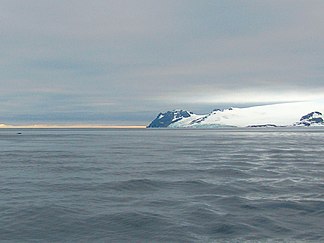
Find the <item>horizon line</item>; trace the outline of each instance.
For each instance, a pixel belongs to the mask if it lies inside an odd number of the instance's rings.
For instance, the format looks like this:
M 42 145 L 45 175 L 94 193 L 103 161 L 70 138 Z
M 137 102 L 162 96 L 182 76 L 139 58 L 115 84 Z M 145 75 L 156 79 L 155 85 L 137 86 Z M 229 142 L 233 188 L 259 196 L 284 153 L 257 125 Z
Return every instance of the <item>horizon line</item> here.
M 44 129 L 49 128 L 54 129 L 64 129 L 68 128 L 73 129 L 84 128 L 110 129 L 142 129 L 146 128 L 146 125 L 116 125 L 86 124 L 72 124 L 68 125 L 64 124 L 34 124 L 16 125 L 4 124 L 0 124 L 0 129 L 16 129 L 14 128 L 21 129 L 29 128 L 28 129 L 32 128 L 37 129 Z

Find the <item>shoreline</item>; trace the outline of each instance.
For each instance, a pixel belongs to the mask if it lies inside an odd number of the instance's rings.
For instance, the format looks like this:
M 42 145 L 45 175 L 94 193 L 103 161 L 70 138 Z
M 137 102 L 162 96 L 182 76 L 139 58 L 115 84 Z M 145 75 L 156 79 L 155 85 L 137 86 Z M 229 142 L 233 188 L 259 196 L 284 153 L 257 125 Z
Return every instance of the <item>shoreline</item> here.
M 22 125 L 10 125 L 0 124 L 0 129 L 143 129 L 147 127 L 143 125 L 94 125 L 84 124 L 66 125 L 42 124 Z

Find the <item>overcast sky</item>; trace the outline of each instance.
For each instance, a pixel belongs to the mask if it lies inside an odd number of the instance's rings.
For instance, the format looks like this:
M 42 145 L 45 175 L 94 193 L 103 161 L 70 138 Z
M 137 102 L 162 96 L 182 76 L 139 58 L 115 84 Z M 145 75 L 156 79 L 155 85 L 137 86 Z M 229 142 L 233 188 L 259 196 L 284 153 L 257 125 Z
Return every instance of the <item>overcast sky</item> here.
M 158 112 L 179 108 L 189 109 L 196 113 L 205 113 L 219 107 L 234 106 L 241 107 L 259 104 L 324 99 L 324 0 L 245 0 L 90 0 L 0 0 L 0 123 L 37 123 L 41 122 L 64 123 L 147 124 Z

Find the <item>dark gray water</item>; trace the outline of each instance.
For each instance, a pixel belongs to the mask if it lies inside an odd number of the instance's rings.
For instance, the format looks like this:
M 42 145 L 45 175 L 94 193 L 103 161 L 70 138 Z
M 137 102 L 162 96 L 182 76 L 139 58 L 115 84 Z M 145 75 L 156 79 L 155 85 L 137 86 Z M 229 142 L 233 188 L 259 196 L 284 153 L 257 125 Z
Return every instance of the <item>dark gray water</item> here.
M 263 129 L 217 130 L 116 130 L 109 129 L 39 130 L 0 130 L 0 240 L 19 242 L 174 242 L 265 241 L 324 241 L 324 129 L 279 129 Z

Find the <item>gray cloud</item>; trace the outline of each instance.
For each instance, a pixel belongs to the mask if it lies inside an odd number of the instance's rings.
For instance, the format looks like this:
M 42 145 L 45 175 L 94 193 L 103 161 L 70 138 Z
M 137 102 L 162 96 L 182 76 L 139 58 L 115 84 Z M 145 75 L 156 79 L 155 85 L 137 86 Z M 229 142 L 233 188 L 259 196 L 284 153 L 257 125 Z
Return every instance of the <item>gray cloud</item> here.
M 291 1 L 244 1 L 180 0 L 176 1 L 142 0 L 93 0 L 56 0 L 0 0 L 0 72 L 1 122 L 74 122 L 129 123 L 134 124 L 145 123 L 159 111 L 181 107 L 203 113 L 215 107 L 232 105 L 244 106 L 252 104 L 271 103 L 300 100 L 321 99 L 324 93 L 323 77 L 324 49 L 324 18 L 321 11 L 324 6 L 323 1 Z

